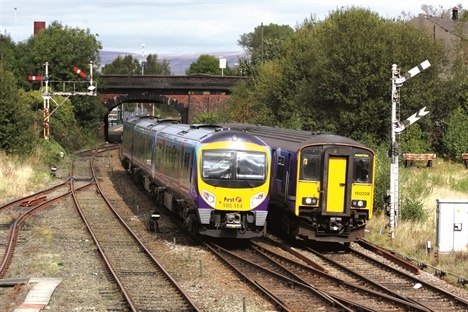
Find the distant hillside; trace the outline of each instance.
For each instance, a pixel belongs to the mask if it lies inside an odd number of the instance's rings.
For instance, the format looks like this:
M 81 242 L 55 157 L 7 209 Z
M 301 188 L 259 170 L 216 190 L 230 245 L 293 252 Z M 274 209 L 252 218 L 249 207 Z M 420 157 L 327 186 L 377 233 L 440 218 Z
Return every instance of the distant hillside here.
M 185 75 L 185 71 L 190 67 L 191 63 L 196 62 L 198 58 L 201 54 L 197 54 L 158 54 L 158 60 L 166 60 L 169 62 L 172 74 L 177 75 Z M 236 51 L 232 52 L 226 52 L 204 53 L 215 56 L 219 58 L 225 58 L 230 68 L 235 67 L 238 62 L 239 57 L 243 55 L 243 51 Z M 122 52 L 105 51 L 101 51 L 100 54 L 102 67 L 103 66 L 110 63 L 119 56 L 131 55 L 135 58 L 141 59 L 141 55 L 136 54 L 132 53 Z

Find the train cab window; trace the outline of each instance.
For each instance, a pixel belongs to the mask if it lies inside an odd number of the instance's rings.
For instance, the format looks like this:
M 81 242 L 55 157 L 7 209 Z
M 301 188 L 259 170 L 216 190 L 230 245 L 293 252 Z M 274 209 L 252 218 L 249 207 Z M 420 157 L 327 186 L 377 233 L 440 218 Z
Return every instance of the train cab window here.
M 301 158 L 300 179 L 303 180 L 317 181 L 320 179 L 321 163 L 321 150 L 307 148 L 302 151 Z
M 242 179 L 265 180 L 266 170 L 265 171 L 266 165 L 266 157 L 265 153 L 247 152 L 237 152 L 237 178 Z
M 372 174 L 371 170 L 372 166 L 372 158 L 367 154 L 355 154 L 354 156 L 353 167 L 353 178 L 354 182 L 361 183 L 370 183 Z
M 226 179 L 230 179 L 232 176 L 232 164 L 234 156 L 234 152 L 230 151 L 219 151 L 204 151 L 202 158 L 202 178 Z

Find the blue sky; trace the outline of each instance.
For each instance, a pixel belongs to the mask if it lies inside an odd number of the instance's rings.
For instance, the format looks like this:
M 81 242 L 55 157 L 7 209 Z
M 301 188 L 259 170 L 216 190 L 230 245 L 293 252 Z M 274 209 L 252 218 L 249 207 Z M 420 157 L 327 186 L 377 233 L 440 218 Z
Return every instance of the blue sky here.
M 409 0 L 379 1 L 365 0 L 352 2 L 335 0 L 308 1 L 302 0 L 214 0 L 208 1 L 153 0 L 141 1 L 83 0 L 67 1 L 45 0 L 0 0 L 0 32 L 11 36 L 14 41 L 24 41 L 33 34 L 34 21 L 45 21 L 47 26 L 54 21 L 59 21 L 65 26 L 89 29 L 91 33 L 98 35 L 104 50 L 134 53 L 180 54 L 240 51 L 237 41 L 242 34 L 251 32 L 262 23 L 266 25 L 271 23 L 294 26 L 313 15 L 322 20 L 332 11 L 342 7 L 355 6 L 369 9 L 384 17 L 398 17 L 402 11 L 416 15 L 420 13 L 422 4 L 451 8 L 458 3 L 448 4 L 429 0 L 421 1 Z

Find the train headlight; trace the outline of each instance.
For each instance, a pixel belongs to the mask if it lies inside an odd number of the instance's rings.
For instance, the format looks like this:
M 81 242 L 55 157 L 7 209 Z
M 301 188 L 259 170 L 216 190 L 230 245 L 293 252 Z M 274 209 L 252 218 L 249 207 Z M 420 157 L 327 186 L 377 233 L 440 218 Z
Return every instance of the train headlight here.
M 204 190 L 202 192 L 202 196 L 205 201 L 212 207 L 215 208 L 216 198 L 211 192 Z
M 253 209 L 260 205 L 264 200 L 265 199 L 265 195 L 264 192 L 261 192 L 251 197 L 250 202 L 251 209 Z
M 303 197 L 302 200 L 302 204 L 305 205 L 311 205 L 316 206 L 318 203 L 318 198 L 314 197 Z
M 363 200 L 352 200 L 352 204 L 351 202 L 352 207 L 357 208 L 366 208 L 367 204 L 367 201 Z

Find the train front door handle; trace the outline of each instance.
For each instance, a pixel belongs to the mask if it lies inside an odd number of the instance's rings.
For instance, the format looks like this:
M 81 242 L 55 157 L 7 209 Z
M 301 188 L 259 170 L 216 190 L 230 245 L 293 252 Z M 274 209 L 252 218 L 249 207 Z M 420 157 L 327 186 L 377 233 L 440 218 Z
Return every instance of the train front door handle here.
M 340 186 L 343 187 L 347 184 L 344 183 L 340 183 Z

